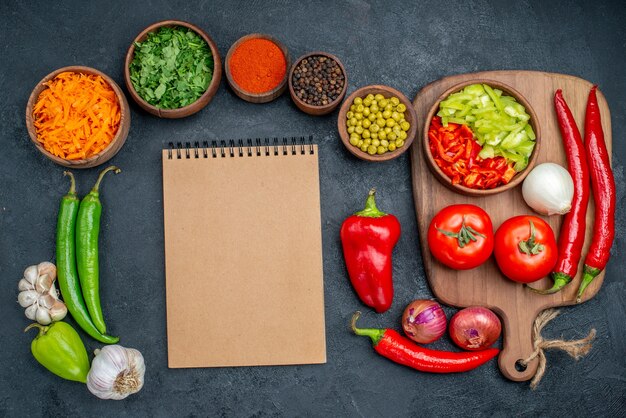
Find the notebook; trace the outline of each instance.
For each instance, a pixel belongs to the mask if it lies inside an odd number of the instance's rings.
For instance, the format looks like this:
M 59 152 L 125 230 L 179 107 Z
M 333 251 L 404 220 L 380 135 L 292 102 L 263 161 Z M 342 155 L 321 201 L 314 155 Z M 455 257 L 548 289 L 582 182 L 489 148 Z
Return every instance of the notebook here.
M 318 155 L 318 146 L 302 138 L 276 139 L 270 140 L 244 140 L 215 143 L 173 144 L 162 152 L 168 358 L 169 368 L 277 365 L 326 363 Z

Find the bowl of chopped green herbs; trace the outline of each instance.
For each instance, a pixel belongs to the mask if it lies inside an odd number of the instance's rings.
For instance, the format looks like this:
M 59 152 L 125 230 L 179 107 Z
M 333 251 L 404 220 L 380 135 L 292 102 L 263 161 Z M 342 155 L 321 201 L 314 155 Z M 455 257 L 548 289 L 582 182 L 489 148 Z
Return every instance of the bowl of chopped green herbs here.
M 182 118 L 198 112 L 209 103 L 219 88 L 222 73 L 220 56 L 216 44 L 201 28 L 183 21 L 167 20 L 152 24 L 143 30 L 134 40 L 127 51 L 124 71 L 126 86 L 131 96 L 139 106 L 151 114 L 164 118 Z

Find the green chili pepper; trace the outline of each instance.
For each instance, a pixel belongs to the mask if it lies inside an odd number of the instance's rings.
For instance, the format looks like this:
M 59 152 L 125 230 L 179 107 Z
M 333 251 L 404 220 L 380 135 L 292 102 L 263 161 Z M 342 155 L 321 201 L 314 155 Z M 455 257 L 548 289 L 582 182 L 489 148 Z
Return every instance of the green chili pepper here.
M 60 204 L 57 227 L 56 246 L 57 269 L 58 281 L 63 299 L 69 311 L 76 322 L 88 335 L 101 342 L 111 344 L 117 343 L 119 338 L 101 334 L 94 325 L 86 308 L 80 286 L 76 268 L 75 226 L 80 203 L 75 191 L 75 180 L 72 173 L 65 171 L 64 175 L 69 176 L 71 181 L 70 191 L 62 199 Z
M 64 379 L 86 383 L 87 377 L 90 367 L 86 350 L 84 345 L 77 332 L 68 324 L 61 321 L 56 321 L 47 326 L 43 326 L 37 323 L 33 323 L 25 329 L 25 332 L 34 327 L 38 328 L 39 332 L 31 344 L 31 351 L 36 360 L 48 370 Z
M 106 327 L 101 308 L 99 292 L 99 263 L 98 244 L 102 207 L 99 197 L 99 186 L 105 174 L 111 171 L 119 173 L 120 169 L 114 166 L 110 166 L 102 171 L 90 193 L 84 197 L 80 204 L 76 224 L 76 240 L 78 273 L 84 299 L 91 318 L 96 328 L 102 333 L 106 333 Z

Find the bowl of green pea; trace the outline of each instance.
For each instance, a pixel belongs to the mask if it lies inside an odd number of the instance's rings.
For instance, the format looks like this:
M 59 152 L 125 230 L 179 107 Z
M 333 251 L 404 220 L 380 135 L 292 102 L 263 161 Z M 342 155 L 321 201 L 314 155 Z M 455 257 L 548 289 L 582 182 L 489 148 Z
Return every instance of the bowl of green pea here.
M 372 85 L 363 87 L 353 92 L 343 103 L 338 116 L 338 129 L 342 142 L 350 153 L 363 160 L 379 162 L 396 158 L 403 153 L 407 151 L 415 138 L 417 130 L 417 117 L 414 109 L 409 99 L 397 90 L 387 86 L 379 85 Z

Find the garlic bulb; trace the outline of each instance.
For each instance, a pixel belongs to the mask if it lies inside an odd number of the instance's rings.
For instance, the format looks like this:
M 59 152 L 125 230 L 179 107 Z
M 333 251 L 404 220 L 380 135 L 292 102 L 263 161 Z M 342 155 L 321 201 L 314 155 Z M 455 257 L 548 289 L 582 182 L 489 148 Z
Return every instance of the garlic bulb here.
M 568 171 L 559 165 L 554 163 L 544 163 L 537 166 L 528 174 L 523 183 L 522 190 L 523 198 L 528 205 L 537 212 L 543 215 L 552 215 L 557 214 L 562 215 L 570 211 L 574 191 L 574 187 L 572 178 Z
M 99 398 L 104 399 L 122 400 L 131 394 L 138 392 L 143 386 L 144 381 L 145 365 L 142 354 L 137 350 L 130 348 L 126 348 L 119 345 L 104 346 L 101 350 L 95 350 L 95 357 L 93 361 L 87 377 L 87 386 L 90 392 Z
M 54 284 L 56 277 L 56 266 L 49 262 L 43 262 L 39 264 L 27 267 L 24 272 L 24 277 L 19 281 L 18 286 L 20 292 L 18 295 L 18 303 L 25 308 L 25 315 L 28 319 L 35 320 L 43 325 L 47 325 L 54 321 L 58 321 L 64 318 L 67 313 L 67 309 L 64 303 L 58 299 L 59 294 Z

